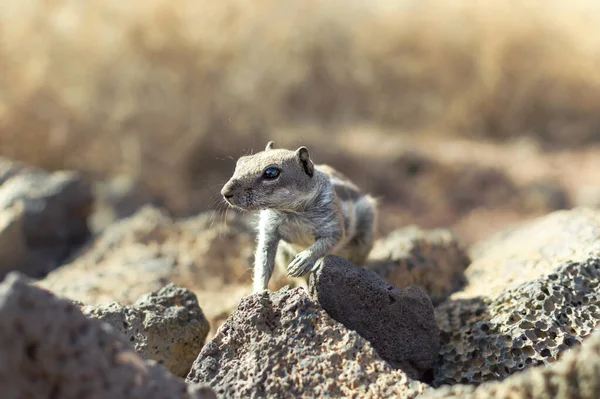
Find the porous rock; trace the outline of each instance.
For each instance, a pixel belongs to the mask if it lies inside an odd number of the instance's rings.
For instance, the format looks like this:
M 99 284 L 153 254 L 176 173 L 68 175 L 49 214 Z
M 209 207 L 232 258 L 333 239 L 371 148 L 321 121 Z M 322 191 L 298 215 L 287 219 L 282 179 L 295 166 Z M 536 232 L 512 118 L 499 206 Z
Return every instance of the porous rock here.
M 466 291 L 455 293 L 448 301 L 436 308 L 436 318 L 442 331 L 440 357 L 435 373 L 435 384 L 476 383 L 505 378 L 513 373 L 534 365 L 545 365 L 556 361 L 563 351 L 583 341 L 597 325 L 600 318 L 600 213 L 583 209 L 577 209 L 572 211 L 555 213 L 495 237 L 475 251 L 477 258 L 467 271 L 470 280 Z
M 340 323 L 334 320 L 300 288 L 291 289 L 286 287 L 275 293 L 266 291 L 243 298 L 237 309 L 219 329 L 215 337 L 204 346 L 187 378 L 187 382 L 208 384 L 222 398 L 260 398 L 331 397 L 370 398 L 393 397 L 412 398 L 427 388 L 425 384 L 411 380 L 402 370 L 394 370 L 379 357 L 371 344 L 355 332 L 347 329 Z
M 145 362 L 121 336 L 108 325 L 97 320 L 86 318 L 74 304 L 37 287 L 29 285 L 20 275 L 11 272 L 0 286 L 0 375 L 0 390 L 3 399 L 29 398 L 33 399 L 58 398 L 64 399 L 137 398 L 151 399 L 156 398 L 215 398 L 206 387 L 187 387 L 183 381 L 172 375 L 163 366 L 150 362 Z
M 465 272 L 469 284 L 453 298 L 464 298 L 476 296 L 493 296 L 510 285 L 516 285 L 551 273 L 556 266 L 568 261 L 580 262 L 597 257 L 600 252 L 600 211 L 584 208 L 577 208 L 567 211 L 559 211 L 498 233 L 474 247 L 470 254 L 473 261 Z
M 431 399 L 453 398 L 470 399 L 485 399 L 489 398 L 506 399 L 553 398 L 569 399 L 596 398 L 600 390 L 600 331 L 595 331 L 582 345 L 567 352 L 555 363 L 547 367 L 534 368 L 511 376 L 504 381 L 483 383 L 479 386 L 469 385 L 457 385 L 450 387 L 446 386 L 435 390 L 429 390 L 421 397 Z
M 600 319 L 600 292 L 598 288 L 600 281 L 600 260 L 596 259 L 584 262 L 568 263 L 558 268 L 551 274 L 506 290 L 494 298 L 481 298 L 478 306 L 470 308 L 459 301 L 446 303 L 435 309 L 443 333 L 440 366 L 436 373 L 436 382 L 441 383 L 477 383 L 494 379 L 502 379 L 512 373 L 530 366 L 547 364 L 556 360 L 562 352 L 579 343 L 596 327 Z
M 398 287 L 410 285 L 420 288 L 429 294 L 435 306 L 462 286 L 465 282 L 464 271 L 471 261 L 463 247 L 448 229 L 423 230 L 413 225 L 392 231 L 387 237 L 376 242 L 365 267 L 376 272 L 386 281 Z
M 412 378 L 423 378 L 427 372 L 431 370 L 438 353 L 439 343 L 439 330 L 436 324 L 433 307 L 430 298 L 421 290 L 411 286 L 400 289 L 385 282 L 376 273 L 357 266 L 340 257 L 331 255 L 326 257 L 319 268 L 309 277 L 309 289 L 312 298 L 316 300 L 331 317 L 350 329 L 356 331 L 370 342 L 381 357 L 394 367 L 402 369 Z
M 98 319 L 111 325 L 124 336 L 126 340 L 132 344 L 137 352 L 145 359 L 151 359 L 163 365 L 170 371 L 178 376 L 185 377 L 203 345 L 209 330 L 209 324 L 199 306 L 195 295 L 186 289 L 170 284 L 159 290 L 143 296 L 138 299 L 133 306 L 122 306 L 116 303 L 98 306 L 84 306 L 82 310 L 86 316 Z
M 0 279 L 10 270 L 17 270 L 32 277 L 42 277 L 58 266 L 77 248 L 89 238 L 87 219 L 92 210 L 93 196 L 89 185 L 79 174 L 72 172 L 61 172 L 49 173 L 17 164 L 13 165 L 10 161 L 0 158 L 0 219 L 10 222 L 0 223 L 0 249 L 14 245 L 16 250 L 10 257 L 2 257 L 0 261 Z
M 124 305 L 132 304 L 142 294 L 159 289 L 170 282 L 189 289 L 197 295 L 212 326 L 213 319 L 234 309 L 240 297 L 250 292 L 251 270 L 254 242 L 254 232 L 247 220 L 233 212 L 223 215 L 209 212 L 193 217 L 175 220 L 158 208 L 147 206 L 142 208 L 132 216 L 110 225 L 95 239 L 83 248 L 77 258 L 48 275 L 39 285 L 58 294 L 90 305 L 107 304 L 115 301 Z

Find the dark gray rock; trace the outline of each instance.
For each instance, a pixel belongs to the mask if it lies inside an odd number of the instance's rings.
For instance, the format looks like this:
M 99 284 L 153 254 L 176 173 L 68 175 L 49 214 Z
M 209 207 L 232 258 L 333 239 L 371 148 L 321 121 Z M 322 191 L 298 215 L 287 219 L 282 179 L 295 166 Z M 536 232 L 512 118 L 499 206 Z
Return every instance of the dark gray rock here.
M 412 398 L 424 391 L 426 385 L 409 379 L 402 370 L 394 370 L 378 356 L 371 344 L 354 331 L 349 330 L 334 320 L 300 288 L 290 289 L 286 287 L 275 293 L 265 292 L 244 297 L 237 309 L 218 330 L 216 336 L 204 346 L 187 378 L 187 383 L 202 383 L 210 385 L 221 398 L 296 398 L 335 397 L 368 398 L 393 397 Z
M 443 229 L 423 230 L 413 225 L 392 231 L 387 237 L 376 242 L 367 262 L 364 267 L 377 273 L 387 282 L 398 287 L 411 285 L 421 289 L 428 293 L 434 305 L 440 303 L 452 293 L 458 290 L 465 282 L 464 271 L 471 262 L 465 249 L 458 241 L 449 230 Z
M 412 378 L 424 378 L 427 372 L 431 370 L 438 355 L 439 341 L 439 330 L 436 324 L 432 303 L 426 293 L 416 287 L 397 288 L 382 280 L 376 273 L 357 266 L 340 257 L 332 255 L 325 257 L 320 268 L 309 277 L 309 286 L 311 297 L 316 300 L 331 317 L 350 329 L 356 331 L 370 342 L 377 351 L 379 355 L 394 367 L 402 369 Z
M 204 388 L 194 386 L 188 388 L 184 382 L 172 375 L 163 367 L 153 362 L 145 362 L 122 337 L 107 324 L 85 317 L 76 305 L 39 288 L 30 285 L 17 274 L 13 272 L 0 285 L 0 391 L 3 399 L 16 399 L 20 398 L 39 399 L 59 398 L 64 399 L 114 399 L 215 398 Z
M 18 242 L 21 249 L 20 256 L 0 259 L 0 279 L 11 270 L 17 270 L 32 277 L 41 277 L 58 266 L 78 247 L 88 239 L 90 234 L 87 223 L 87 218 L 92 211 L 93 198 L 89 184 L 78 174 L 70 172 L 47 173 L 39 170 L 20 167 L 11 168 L 7 166 L 8 161 L 3 161 L 4 166 L 0 179 L 0 208 L 7 218 L 13 221 L 7 226 L 0 226 L 0 248 L 11 242 Z M 6 229 L 11 229 L 9 234 Z M 22 250 L 23 245 L 26 250 Z
M 111 325 L 124 336 L 144 359 L 154 360 L 163 365 L 174 374 L 182 377 L 186 376 L 203 345 L 210 327 L 198 303 L 196 296 L 189 290 L 170 284 L 159 290 L 143 296 L 132 306 L 122 306 L 116 303 L 100 306 L 85 306 L 82 310 L 86 316 L 96 318 Z
M 19 203 L 7 209 L 0 209 L 0 278 L 5 274 L 11 270 L 27 263 L 28 249 L 26 239 L 24 232 L 24 209 L 23 204 Z

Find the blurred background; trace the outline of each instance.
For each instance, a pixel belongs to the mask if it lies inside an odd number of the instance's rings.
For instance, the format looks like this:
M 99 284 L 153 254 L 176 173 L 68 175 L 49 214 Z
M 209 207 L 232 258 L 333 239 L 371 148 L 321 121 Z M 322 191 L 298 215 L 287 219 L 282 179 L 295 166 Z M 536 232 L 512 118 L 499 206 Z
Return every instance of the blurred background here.
M 97 190 L 120 192 L 125 216 L 129 211 L 126 201 L 156 202 L 176 215 L 190 215 L 208 209 L 224 210 L 218 191 L 231 174 L 238 156 L 262 150 L 269 139 L 279 147 L 308 146 L 313 160 L 338 168 L 382 201 L 381 234 L 406 224 L 451 227 L 467 244 L 507 225 L 554 210 L 580 205 L 600 206 L 600 13 L 598 1 L 426 0 L 226 0 L 218 1 L 186 0 L 2 0 L 0 15 L 0 155 L 49 170 L 70 169 L 79 171 L 97 182 Z

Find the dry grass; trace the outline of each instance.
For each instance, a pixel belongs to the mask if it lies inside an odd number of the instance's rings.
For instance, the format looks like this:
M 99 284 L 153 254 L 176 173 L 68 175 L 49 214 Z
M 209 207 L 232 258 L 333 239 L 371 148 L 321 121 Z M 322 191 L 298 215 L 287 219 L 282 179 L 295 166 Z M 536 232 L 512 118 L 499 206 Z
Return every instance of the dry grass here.
M 562 6 L 559 1 L 473 0 L 436 1 L 306 0 L 226 0 L 219 2 L 191 0 L 108 1 L 104 0 L 3 0 L 0 15 L 0 154 L 50 168 L 73 167 L 94 174 L 124 172 L 138 175 L 156 189 L 176 192 L 169 205 L 175 209 L 188 209 L 191 203 L 206 207 L 210 187 L 197 196 L 189 194 L 194 187 L 216 184 L 232 166 L 222 155 L 262 148 L 267 137 L 276 137 L 285 144 L 320 140 L 306 132 L 323 135 L 365 122 L 379 129 L 413 135 L 423 132 L 500 139 L 530 135 L 549 145 L 578 146 L 600 139 L 600 6 L 578 0 Z M 288 131 L 299 131 L 306 136 L 288 135 Z

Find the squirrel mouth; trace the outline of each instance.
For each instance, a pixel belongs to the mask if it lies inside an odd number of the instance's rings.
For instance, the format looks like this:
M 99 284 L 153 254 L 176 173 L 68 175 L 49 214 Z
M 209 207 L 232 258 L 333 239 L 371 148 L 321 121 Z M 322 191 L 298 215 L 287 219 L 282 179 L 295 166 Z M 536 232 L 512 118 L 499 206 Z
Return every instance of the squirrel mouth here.
M 235 202 L 234 203 L 233 197 L 223 197 L 226 203 L 231 207 L 238 210 L 243 211 L 249 211 L 253 210 L 253 206 L 242 205 Z
M 238 207 L 238 205 L 233 202 L 233 197 L 227 197 L 223 196 L 224 201 L 230 206 L 233 207 Z

